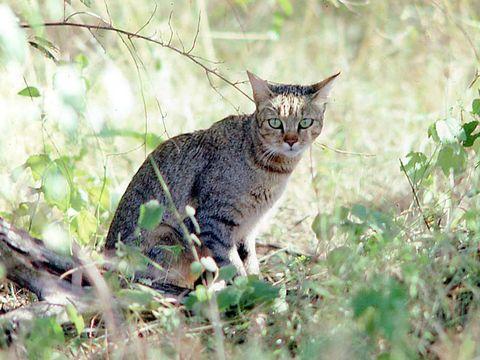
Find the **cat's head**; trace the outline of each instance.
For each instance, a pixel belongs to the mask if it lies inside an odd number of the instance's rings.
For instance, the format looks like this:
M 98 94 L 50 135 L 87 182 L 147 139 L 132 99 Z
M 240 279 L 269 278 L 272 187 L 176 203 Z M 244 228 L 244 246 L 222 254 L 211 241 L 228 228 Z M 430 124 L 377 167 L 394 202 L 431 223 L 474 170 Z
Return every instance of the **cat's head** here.
M 257 121 L 258 131 L 263 147 L 273 154 L 294 157 L 298 156 L 311 145 L 322 130 L 324 113 L 329 93 L 335 79 L 340 73 L 335 74 L 316 84 L 305 86 L 270 83 L 247 71 L 253 92 L 253 96 L 256 106 L 255 116 Z

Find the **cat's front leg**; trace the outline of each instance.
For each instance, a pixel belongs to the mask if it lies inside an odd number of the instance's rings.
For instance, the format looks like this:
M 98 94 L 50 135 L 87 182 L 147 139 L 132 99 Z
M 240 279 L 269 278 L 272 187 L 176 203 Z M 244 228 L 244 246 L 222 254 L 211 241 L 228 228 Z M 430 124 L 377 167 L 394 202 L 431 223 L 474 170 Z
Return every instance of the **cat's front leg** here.
M 247 272 L 243 262 L 239 255 L 237 248 L 235 244 L 227 244 L 214 234 L 206 232 L 202 232 L 200 235 L 202 242 L 208 247 L 212 254 L 212 256 L 216 263 L 218 267 L 222 267 L 232 265 L 236 268 L 238 275 L 242 276 L 246 276 Z
M 203 243 L 211 252 L 214 259 L 219 267 L 230 265 L 233 265 L 237 270 L 238 275 L 243 276 L 247 275 L 244 264 L 239 255 L 237 247 L 233 238 L 233 226 L 229 223 L 224 222 L 222 217 L 216 216 L 209 216 L 200 210 L 197 213 L 197 219 L 201 228 L 200 238 Z
M 253 235 L 248 237 L 240 244 L 240 256 L 242 260 L 245 267 L 246 273 L 249 275 L 260 275 L 260 268 L 259 263 L 256 252 L 255 240 L 255 236 Z

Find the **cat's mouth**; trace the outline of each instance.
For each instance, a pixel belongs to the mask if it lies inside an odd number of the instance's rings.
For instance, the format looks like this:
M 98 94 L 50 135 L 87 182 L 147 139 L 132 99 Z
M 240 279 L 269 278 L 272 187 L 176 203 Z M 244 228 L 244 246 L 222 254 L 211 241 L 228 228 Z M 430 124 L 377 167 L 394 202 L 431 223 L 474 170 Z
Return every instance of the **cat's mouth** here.
M 290 144 L 283 143 L 279 152 L 283 155 L 290 158 L 296 157 L 300 155 L 303 152 L 304 148 L 297 143 L 292 146 L 288 145 Z

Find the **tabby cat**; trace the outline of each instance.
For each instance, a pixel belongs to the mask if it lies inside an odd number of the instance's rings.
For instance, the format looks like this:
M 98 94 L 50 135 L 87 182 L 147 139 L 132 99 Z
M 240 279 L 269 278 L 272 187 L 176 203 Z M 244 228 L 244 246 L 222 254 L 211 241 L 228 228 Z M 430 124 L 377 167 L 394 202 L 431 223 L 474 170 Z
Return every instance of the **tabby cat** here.
M 230 116 L 214 124 L 208 129 L 180 135 L 163 142 L 150 154 L 131 181 L 119 204 L 110 227 L 106 242 L 106 249 L 113 249 L 118 241 L 133 245 L 138 244 L 143 252 L 162 267 L 162 271 L 152 270 L 150 276 L 168 283 L 191 287 L 195 279 L 190 275 L 190 267 L 193 257 L 183 240 L 179 224 L 172 211 L 166 211 L 161 224 L 153 231 L 138 231 L 137 226 L 140 206 L 155 198 L 169 210 L 166 196 L 162 189 L 152 165 L 152 160 L 156 163 L 171 193 L 176 209 L 183 214 L 188 204 L 196 210 L 196 217 L 200 230 L 197 235 L 203 245 L 197 249 L 201 256 L 212 256 L 218 266 L 234 265 L 239 275 L 259 274 L 259 264 L 256 254 L 253 230 L 260 219 L 281 195 L 292 172 L 303 154 L 321 132 L 328 95 L 338 73 L 316 84 L 307 86 L 270 83 L 248 72 L 256 108 L 254 114 Z M 185 249 L 180 256 L 175 256 L 167 247 L 180 244 Z M 184 213 L 187 229 L 194 234 L 196 227 Z

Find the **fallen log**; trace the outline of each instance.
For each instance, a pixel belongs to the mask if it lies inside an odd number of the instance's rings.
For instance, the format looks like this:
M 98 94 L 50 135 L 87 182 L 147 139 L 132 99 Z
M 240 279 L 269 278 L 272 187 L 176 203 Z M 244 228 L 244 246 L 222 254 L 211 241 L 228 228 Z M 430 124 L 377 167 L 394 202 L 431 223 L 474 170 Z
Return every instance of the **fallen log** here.
M 39 317 L 55 317 L 59 323 L 68 322 L 67 305 L 73 305 L 79 313 L 83 315 L 101 313 L 112 329 L 110 333 L 115 333 L 115 329 L 120 328 L 119 322 L 122 317 L 120 310 L 122 306 L 116 300 L 109 289 L 102 275 L 102 272 L 115 270 L 115 259 L 108 259 L 100 268 L 83 253 L 80 248 L 76 248 L 72 256 L 59 254 L 47 248 L 42 240 L 30 236 L 27 232 L 15 228 L 6 221 L 0 217 L 0 263 L 5 267 L 7 279 L 19 286 L 33 292 L 40 301 L 11 311 L 0 316 L 0 321 L 19 323 L 29 321 Z M 190 290 L 183 288 L 158 282 L 154 282 L 148 286 L 164 295 L 174 296 L 184 296 Z

